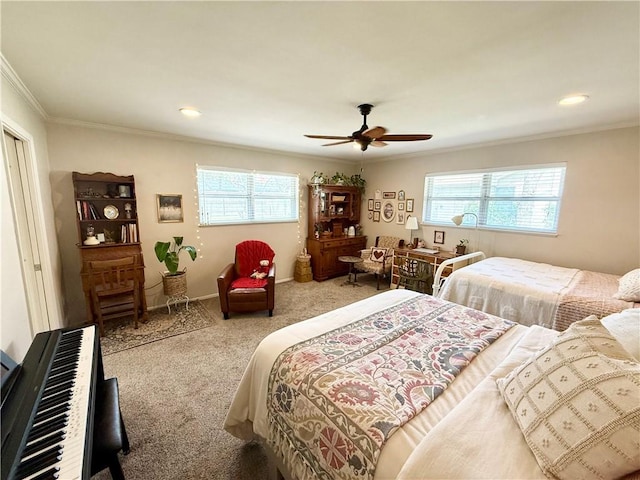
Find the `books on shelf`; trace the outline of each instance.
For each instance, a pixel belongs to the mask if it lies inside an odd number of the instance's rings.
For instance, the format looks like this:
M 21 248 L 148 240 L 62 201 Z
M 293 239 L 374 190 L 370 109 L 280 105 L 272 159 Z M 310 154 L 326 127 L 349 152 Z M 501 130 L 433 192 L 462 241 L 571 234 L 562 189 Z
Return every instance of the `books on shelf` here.
M 129 224 L 125 224 L 121 225 L 121 230 L 120 243 L 134 243 L 138 242 L 137 224 L 131 223 Z
M 80 220 L 97 220 L 102 218 L 97 209 L 93 204 L 87 201 L 77 200 L 76 204 L 78 215 Z

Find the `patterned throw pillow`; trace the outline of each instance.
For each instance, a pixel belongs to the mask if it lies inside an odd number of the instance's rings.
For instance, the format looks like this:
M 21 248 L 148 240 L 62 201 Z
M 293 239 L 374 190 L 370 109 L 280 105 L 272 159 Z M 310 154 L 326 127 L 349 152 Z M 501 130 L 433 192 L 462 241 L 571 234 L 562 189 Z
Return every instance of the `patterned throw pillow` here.
M 592 316 L 574 324 L 543 349 L 503 378 L 497 380 L 498 388 L 544 473 L 550 478 L 566 479 L 589 478 L 617 478 L 640 469 L 640 366 L 607 331 L 596 317 Z
M 632 302 L 640 302 L 640 268 L 629 272 L 619 279 L 619 287 L 617 293 L 613 295 L 614 298 L 625 301 Z
M 381 263 L 383 262 L 388 250 L 387 248 L 380 248 L 372 247 L 370 255 L 370 260 L 375 262 L 379 262 Z

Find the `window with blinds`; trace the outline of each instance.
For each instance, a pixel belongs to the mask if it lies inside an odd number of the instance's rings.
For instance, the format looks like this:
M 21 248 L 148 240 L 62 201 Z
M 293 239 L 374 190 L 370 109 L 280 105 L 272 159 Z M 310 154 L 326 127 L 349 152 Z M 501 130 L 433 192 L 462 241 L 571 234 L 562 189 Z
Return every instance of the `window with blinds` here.
M 229 224 L 295 222 L 299 219 L 299 180 L 297 175 L 271 172 L 265 172 L 197 166 L 197 174 L 200 226 Z
M 451 226 L 451 217 L 465 213 L 473 213 L 477 215 L 479 227 L 491 229 L 522 231 L 544 233 L 557 233 L 558 219 L 563 189 L 566 166 L 557 164 L 552 166 L 529 167 L 521 169 L 487 171 L 439 175 L 426 175 L 425 182 L 423 213 L 422 222 Z M 463 225 L 475 227 L 475 218 L 471 215 L 466 215 L 463 221 Z

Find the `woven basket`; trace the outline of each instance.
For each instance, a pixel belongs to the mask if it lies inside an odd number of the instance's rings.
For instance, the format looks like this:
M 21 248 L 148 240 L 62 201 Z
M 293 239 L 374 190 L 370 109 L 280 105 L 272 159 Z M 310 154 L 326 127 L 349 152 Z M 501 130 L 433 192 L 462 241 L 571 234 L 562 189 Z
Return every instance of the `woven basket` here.
M 175 275 L 163 275 L 164 296 L 178 296 L 185 295 L 187 291 L 187 279 L 186 272 L 179 272 Z

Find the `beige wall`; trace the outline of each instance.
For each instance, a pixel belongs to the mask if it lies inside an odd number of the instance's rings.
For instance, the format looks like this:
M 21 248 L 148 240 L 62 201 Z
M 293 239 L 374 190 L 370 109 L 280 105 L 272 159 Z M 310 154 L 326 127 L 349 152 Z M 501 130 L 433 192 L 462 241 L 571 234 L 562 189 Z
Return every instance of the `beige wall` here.
M 592 133 L 455 151 L 395 160 L 371 165 L 363 173 L 368 182 L 366 197 L 371 198 L 375 190 L 388 191 L 406 190 L 407 198 L 416 198 L 414 214 L 421 220 L 424 177 L 427 173 L 459 171 L 511 166 L 566 162 L 567 166 L 565 186 L 559 221 L 558 236 L 548 236 L 468 229 L 454 226 L 440 227 L 422 225 L 416 236 L 432 244 L 434 230 L 445 230 L 445 248 L 450 251 L 461 238 L 468 238 L 473 246 L 478 246 L 490 256 L 506 256 L 614 274 L 623 274 L 640 265 L 640 167 L 639 128 L 633 127 Z M 394 235 L 409 239 L 409 233 L 400 225 L 374 222 L 365 219 L 363 223 L 370 244 L 378 234 Z
M 232 148 L 165 138 L 59 124 L 50 124 L 48 130 L 51 171 L 50 177 L 56 220 L 56 227 L 64 268 L 64 281 L 68 320 L 74 324 L 84 319 L 84 305 L 79 274 L 80 260 L 76 246 L 78 242 L 71 175 L 73 171 L 88 173 L 99 171 L 135 176 L 139 227 L 146 267 L 147 302 L 151 306 L 163 305 L 165 301 L 162 291 L 160 272 L 165 270 L 156 258 L 152 248 L 157 240 L 168 241 L 173 236 L 183 236 L 185 244 L 197 246 L 200 258 L 193 262 L 185 256 L 181 258 L 181 265 L 188 268 L 188 295 L 193 298 L 217 294 L 216 277 L 225 265 L 234 259 L 234 246 L 245 239 L 260 239 L 270 244 L 276 253 L 277 280 L 292 278 L 296 256 L 303 249 L 306 236 L 306 198 L 301 196 L 300 223 L 205 227 L 198 228 L 196 192 L 196 164 L 295 173 L 300 174 L 300 184 L 303 188 L 314 171 L 355 173 L 357 166 L 322 159 L 288 155 L 256 150 Z M 158 223 L 156 209 L 156 193 L 183 194 L 184 223 Z

